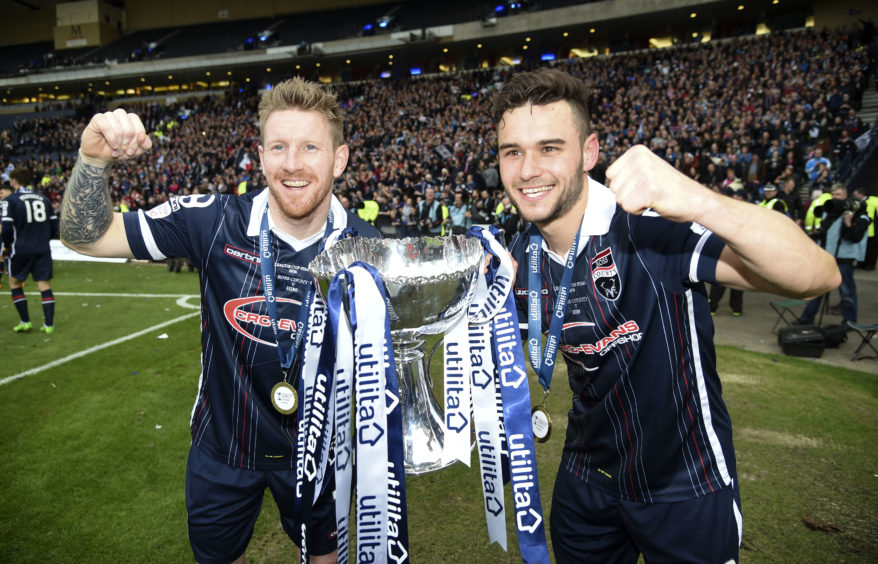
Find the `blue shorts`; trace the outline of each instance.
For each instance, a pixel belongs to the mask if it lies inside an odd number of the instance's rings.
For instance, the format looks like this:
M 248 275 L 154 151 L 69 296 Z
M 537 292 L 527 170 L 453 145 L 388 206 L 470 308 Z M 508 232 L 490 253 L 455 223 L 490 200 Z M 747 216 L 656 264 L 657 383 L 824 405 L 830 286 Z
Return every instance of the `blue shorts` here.
M 42 253 L 44 254 L 16 255 L 11 256 L 9 260 L 8 273 L 11 277 L 22 281 L 26 280 L 30 273 L 35 281 L 47 281 L 52 279 L 53 271 L 53 265 L 51 253 Z
M 737 562 L 741 540 L 741 522 L 740 503 L 737 484 L 711 494 L 686 501 L 650 504 L 621 500 L 590 486 L 562 467 L 558 473 L 553 494 L 550 523 L 553 550 L 557 564 L 590 562 L 613 563 L 636 563 L 641 552 L 648 563 L 711 562 L 722 563 Z
M 260 471 L 236 468 L 211 458 L 192 445 L 188 458 L 186 482 L 186 501 L 188 513 L 188 532 L 195 559 L 201 564 L 232 562 L 243 554 L 252 536 L 254 526 L 260 512 L 265 489 L 269 488 L 280 510 L 282 526 L 296 545 L 300 545 L 299 530 L 293 519 L 293 506 L 295 490 L 295 470 Z M 309 553 L 315 555 L 328 554 L 336 550 L 336 522 L 334 498 L 334 483 L 330 483 L 312 511 L 308 545 Z

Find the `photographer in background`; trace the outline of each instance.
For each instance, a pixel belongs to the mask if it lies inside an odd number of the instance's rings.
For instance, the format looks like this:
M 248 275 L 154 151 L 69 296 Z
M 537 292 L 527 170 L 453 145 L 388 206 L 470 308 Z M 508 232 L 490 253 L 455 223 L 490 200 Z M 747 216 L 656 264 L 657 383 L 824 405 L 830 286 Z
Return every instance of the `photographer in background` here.
M 863 261 L 865 257 L 867 240 L 866 235 L 871 222 L 864 204 L 861 200 L 848 196 L 847 189 L 839 182 L 832 186 L 830 199 L 823 204 L 821 227 L 812 233 L 812 237 L 826 250 L 835 257 L 841 274 L 842 281 L 839 287 L 843 320 L 842 325 L 847 326 L 848 322 L 857 322 L 857 298 L 854 271 L 855 263 Z M 794 324 L 800 325 L 812 325 L 824 296 L 811 300 L 802 315 Z
M 853 196 L 863 202 L 868 216 L 871 222 L 868 230 L 867 239 L 865 260 L 858 264 L 858 267 L 869 271 L 875 270 L 876 262 L 878 258 L 878 239 L 875 232 L 875 222 L 878 217 L 878 196 L 874 195 L 867 195 L 864 188 L 860 187 L 853 191 Z

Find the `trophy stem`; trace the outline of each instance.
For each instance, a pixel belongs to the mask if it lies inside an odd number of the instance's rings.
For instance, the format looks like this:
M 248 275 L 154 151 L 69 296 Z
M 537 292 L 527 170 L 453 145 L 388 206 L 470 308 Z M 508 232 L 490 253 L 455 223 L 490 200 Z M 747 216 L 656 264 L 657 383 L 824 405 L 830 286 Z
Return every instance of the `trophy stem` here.
M 429 380 L 428 367 L 426 363 L 423 340 L 412 338 L 394 333 L 393 338 L 396 371 L 398 376 L 404 440 L 405 468 L 407 474 L 416 475 L 441 469 L 451 463 L 443 463 L 444 421 L 443 412 L 437 403 L 428 384 Z

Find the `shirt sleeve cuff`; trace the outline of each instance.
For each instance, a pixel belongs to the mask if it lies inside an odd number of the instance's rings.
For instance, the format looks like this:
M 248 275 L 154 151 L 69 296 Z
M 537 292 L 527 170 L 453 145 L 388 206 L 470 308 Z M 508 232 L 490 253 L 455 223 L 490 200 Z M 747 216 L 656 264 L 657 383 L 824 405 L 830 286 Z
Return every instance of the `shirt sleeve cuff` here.
M 725 246 L 725 242 L 722 239 L 710 232 L 705 232 L 699 241 L 691 257 L 690 272 L 690 281 L 694 283 L 701 282 L 716 282 L 716 269 L 719 258 Z

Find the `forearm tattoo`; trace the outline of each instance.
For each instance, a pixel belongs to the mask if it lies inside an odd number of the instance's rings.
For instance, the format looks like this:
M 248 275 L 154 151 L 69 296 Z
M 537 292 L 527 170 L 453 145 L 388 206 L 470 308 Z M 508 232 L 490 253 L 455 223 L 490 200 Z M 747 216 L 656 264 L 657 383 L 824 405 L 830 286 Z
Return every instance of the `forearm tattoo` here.
M 85 164 L 77 157 L 77 162 L 72 171 L 62 202 L 60 221 L 60 231 L 62 239 L 74 245 L 90 245 L 99 240 L 107 231 L 111 225 L 113 212 L 108 187 L 108 175 L 109 167 L 101 167 Z

